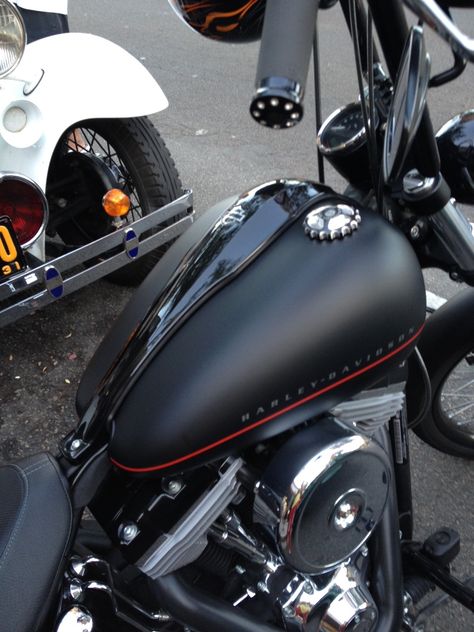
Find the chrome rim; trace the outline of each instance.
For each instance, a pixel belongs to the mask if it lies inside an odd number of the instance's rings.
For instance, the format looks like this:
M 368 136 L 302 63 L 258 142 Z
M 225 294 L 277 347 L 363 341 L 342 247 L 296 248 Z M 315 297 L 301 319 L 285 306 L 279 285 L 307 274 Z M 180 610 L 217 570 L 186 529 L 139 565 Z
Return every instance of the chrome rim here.
M 442 387 L 440 394 L 439 401 L 442 422 L 445 426 L 448 433 L 454 433 L 458 436 L 463 435 L 474 438 L 474 350 L 460 361 L 453 369 L 448 376 Z
M 117 179 L 119 187 L 129 196 L 131 205 L 127 217 L 127 222 L 132 222 L 143 217 L 144 213 L 137 189 L 133 178 L 114 145 L 95 129 L 86 125 L 76 127 L 71 130 L 66 140 L 67 151 L 76 151 L 82 153 L 90 154 L 102 160 L 114 174 Z

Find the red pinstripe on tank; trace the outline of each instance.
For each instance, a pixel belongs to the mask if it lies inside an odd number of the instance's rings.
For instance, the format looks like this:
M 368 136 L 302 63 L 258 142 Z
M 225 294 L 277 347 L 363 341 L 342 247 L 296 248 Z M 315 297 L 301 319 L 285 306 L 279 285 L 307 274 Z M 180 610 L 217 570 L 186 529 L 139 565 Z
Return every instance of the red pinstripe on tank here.
M 321 389 L 258 421 L 199 449 L 165 463 L 146 467 L 131 467 L 124 465 L 112 458 L 110 459 L 113 464 L 123 470 L 133 473 L 144 473 L 157 471 L 177 465 L 205 453 L 245 434 L 285 414 L 298 407 L 307 403 L 328 392 L 361 375 L 378 366 L 396 355 L 412 344 L 422 332 L 424 325 L 422 325 L 414 335 L 394 350 L 370 364 Z

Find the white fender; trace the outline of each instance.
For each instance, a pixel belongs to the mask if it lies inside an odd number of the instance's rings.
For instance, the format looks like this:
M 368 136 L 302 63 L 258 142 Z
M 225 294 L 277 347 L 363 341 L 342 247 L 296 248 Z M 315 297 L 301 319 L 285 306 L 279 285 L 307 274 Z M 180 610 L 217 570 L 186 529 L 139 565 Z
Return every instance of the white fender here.
M 126 118 L 147 115 L 167 108 L 168 102 L 158 83 L 143 65 L 125 50 L 110 41 L 90 34 L 66 33 L 37 40 L 27 46 L 21 62 L 12 75 L 0 81 L 0 171 L 19 172 L 31 178 L 44 190 L 51 156 L 61 135 L 69 126 L 84 119 L 99 118 Z

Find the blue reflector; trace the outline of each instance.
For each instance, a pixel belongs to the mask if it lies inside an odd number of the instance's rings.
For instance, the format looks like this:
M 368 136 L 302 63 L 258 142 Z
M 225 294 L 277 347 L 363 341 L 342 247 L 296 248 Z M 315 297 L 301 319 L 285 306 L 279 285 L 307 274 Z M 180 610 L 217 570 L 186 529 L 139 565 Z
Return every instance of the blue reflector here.
M 44 279 L 46 287 L 49 293 L 52 297 L 56 299 L 60 298 L 63 294 L 64 290 L 63 280 L 60 272 L 53 266 L 48 266 L 44 271 Z
M 138 256 L 139 248 L 139 241 L 137 236 L 135 232 L 132 228 L 126 228 L 124 236 L 124 243 L 127 254 L 132 260 Z

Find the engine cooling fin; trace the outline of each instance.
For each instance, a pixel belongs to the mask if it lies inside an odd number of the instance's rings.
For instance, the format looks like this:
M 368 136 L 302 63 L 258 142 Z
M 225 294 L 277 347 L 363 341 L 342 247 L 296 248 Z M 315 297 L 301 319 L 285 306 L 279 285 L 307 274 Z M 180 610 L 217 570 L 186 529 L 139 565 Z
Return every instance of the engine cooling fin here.
M 352 430 L 372 436 L 380 427 L 386 424 L 402 410 L 405 402 L 404 383 L 399 383 L 386 387 L 364 391 L 353 398 L 340 404 L 333 408 L 330 412 L 337 420 Z
M 240 484 L 237 479 L 237 475 L 243 464 L 242 458 L 227 462 L 227 470 L 220 472 L 220 478 L 212 488 L 204 493 L 170 532 L 162 535 L 157 541 L 142 557 L 137 563 L 138 568 L 144 573 L 153 579 L 173 572 L 199 558 L 208 544 L 207 533 L 211 525 L 237 495 L 240 489 Z

